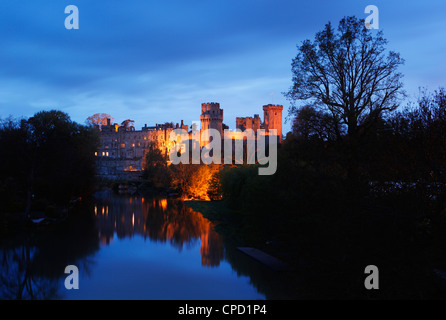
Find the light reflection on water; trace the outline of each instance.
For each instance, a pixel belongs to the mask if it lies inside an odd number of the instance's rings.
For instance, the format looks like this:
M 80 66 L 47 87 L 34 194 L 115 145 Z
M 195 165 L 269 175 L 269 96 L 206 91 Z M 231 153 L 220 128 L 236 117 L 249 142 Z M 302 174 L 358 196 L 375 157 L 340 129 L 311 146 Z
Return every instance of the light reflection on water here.
M 249 278 L 234 271 L 229 262 L 225 260 L 225 251 L 222 239 L 213 229 L 213 225 L 200 214 L 187 207 L 182 201 L 152 198 L 120 196 L 107 192 L 98 195 L 92 205 L 77 219 L 73 219 L 58 226 L 32 236 L 28 235 L 1 248 L 1 280 L 7 284 L 0 289 L 0 298 L 5 299 L 25 298 L 54 299 L 262 299 L 266 298 L 250 282 Z M 64 268 L 70 264 L 77 265 L 80 271 L 79 290 L 66 290 L 64 286 Z

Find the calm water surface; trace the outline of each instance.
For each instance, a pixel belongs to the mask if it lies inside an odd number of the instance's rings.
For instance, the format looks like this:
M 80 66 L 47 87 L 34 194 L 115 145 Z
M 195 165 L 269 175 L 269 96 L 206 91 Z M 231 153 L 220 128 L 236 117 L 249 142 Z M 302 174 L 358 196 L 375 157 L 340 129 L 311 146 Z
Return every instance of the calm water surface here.
M 255 261 L 234 249 L 226 248 L 222 239 L 213 229 L 213 225 L 200 214 L 187 207 L 182 201 L 117 195 L 109 192 L 97 194 L 94 201 L 83 207 L 77 215 L 64 222 L 53 224 L 29 234 L 3 243 L 0 251 L 1 282 L 0 299 L 208 299 L 265 299 L 261 284 L 262 274 L 267 271 Z M 79 270 L 79 290 L 66 290 L 64 284 L 65 277 L 64 270 L 66 265 L 76 265 Z

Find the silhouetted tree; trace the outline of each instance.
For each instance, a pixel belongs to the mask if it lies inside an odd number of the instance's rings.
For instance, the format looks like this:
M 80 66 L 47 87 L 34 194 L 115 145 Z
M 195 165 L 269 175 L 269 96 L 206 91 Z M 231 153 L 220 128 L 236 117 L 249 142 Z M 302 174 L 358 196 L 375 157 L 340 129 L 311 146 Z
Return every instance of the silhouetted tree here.
M 39 112 L 27 120 L 15 121 L 11 119 L 3 122 L 0 128 L 0 143 L 2 147 L 0 151 L 1 166 L 0 175 L 0 180 L 16 186 L 19 200 L 25 207 L 19 208 L 29 214 L 32 202 L 38 200 L 53 203 L 66 203 L 74 197 L 78 197 L 90 192 L 93 184 L 95 169 L 95 160 L 94 153 L 97 149 L 98 143 L 98 137 L 96 131 L 91 128 L 74 123 L 67 114 L 56 110 Z
M 297 137 L 307 140 L 312 137 L 316 137 L 324 141 L 329 140 L 336 140 L 336 132 L 333 131 L 331 126 L 332 120 L 329 114 L 321 112 L 310 106 L 305 106 L 296 110 L 296 114 L 292 126 L 293 134 Z
M 397 71 L 399 66 L 404 62 L 398 53 L 391 51 L 386 54 L 385 47 L 387 43 L 381 31 L 375 32 L 365 28 L 364 21 L 353 17 L 346 17 L 341 20 L 336 33 L 330 23 L 326 24 L 325 28 L 316 34 L 314 41 L 306 40 L 298 47 L 298 55 L 292 60 L 293 85 L 286 95 L 293 105 L 290 110 L 291 115 L 297 111 L 296 101 L 301 100 L 309 102 L 316 110 L 329 114 L 331 121 L 331 126 L 339 139 L 346 132 L 351 139 L 355 139 L 376 119 L 386 112 L 394 110 L 397 106 L 398 100 L 403 93 L 401 80 L 402 74 Z

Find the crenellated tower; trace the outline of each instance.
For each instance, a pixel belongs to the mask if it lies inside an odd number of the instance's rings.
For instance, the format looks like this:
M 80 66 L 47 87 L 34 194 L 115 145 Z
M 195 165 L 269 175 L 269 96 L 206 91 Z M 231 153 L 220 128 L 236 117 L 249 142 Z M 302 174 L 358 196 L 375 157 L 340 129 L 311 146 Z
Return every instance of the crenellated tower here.
M 255 114 L 254 117 L 236 117 L 236 128 L 242 130 L 240 131 L 244 131 L 248 129 L 252 129 L 255 132 L 261 128 L 261 122 L 260 118 L 258 114 Z
M 282 114 L 283 106 L 281 105 L 275 105 L 269 104 L 263 106 L 264 114 L 264 128 L 267 133 L 268 131 L 272 129 L 276 129 L 277 130 L 277 134 L 280 142 L 282 141 Z
M 202 103 L 202 107 L 200 119 L 201 121 L 201 132 L 207 129 L 214 129 L 218 130 L 221 136 L 223 136 L 223 131 L 222 127 L 223 119 L 223 110 L 219 108 L 221 104 L 212 102 L 210 103 Z M 201 144 L 202 146 L 207 144 L 209 142 L 209 138 L 203 137 Z

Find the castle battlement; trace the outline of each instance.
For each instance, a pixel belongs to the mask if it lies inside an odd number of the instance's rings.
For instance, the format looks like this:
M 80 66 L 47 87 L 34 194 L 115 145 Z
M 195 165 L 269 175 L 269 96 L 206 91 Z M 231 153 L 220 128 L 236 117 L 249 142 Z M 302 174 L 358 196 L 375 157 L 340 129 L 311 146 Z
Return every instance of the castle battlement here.
M 283 109 L 283 105 L 279 105 L 267 104 L 269 105 L 264 105 L 263 108 L 264 112 L 266 110 L 278 110 L 282 111 Z
M 206 113 L 204 112 L 214 110 L 219 110 L 220 108 L 220 104 L 218 103 L 213 102 L 209 102 L 207 103 L 202 103 L 202 113 Z
M 249 117 L 251 116 L 245 117 L 236 117 L 236 128 L 241 130 L 244 131 L 248 129 L 251 129 L 257 132 L 257 130 L 261 129 L 261 122 L 260 118 L 258 114 L 255 114 L 254 117 Z
M 221 104 L 212 102 L 210 103 L 202 103 L 202 112 L 200 118 L 202 121 L 205 120 L 223 120 L 223 111 L 224 110 L 220 109 L 220 105 Z

